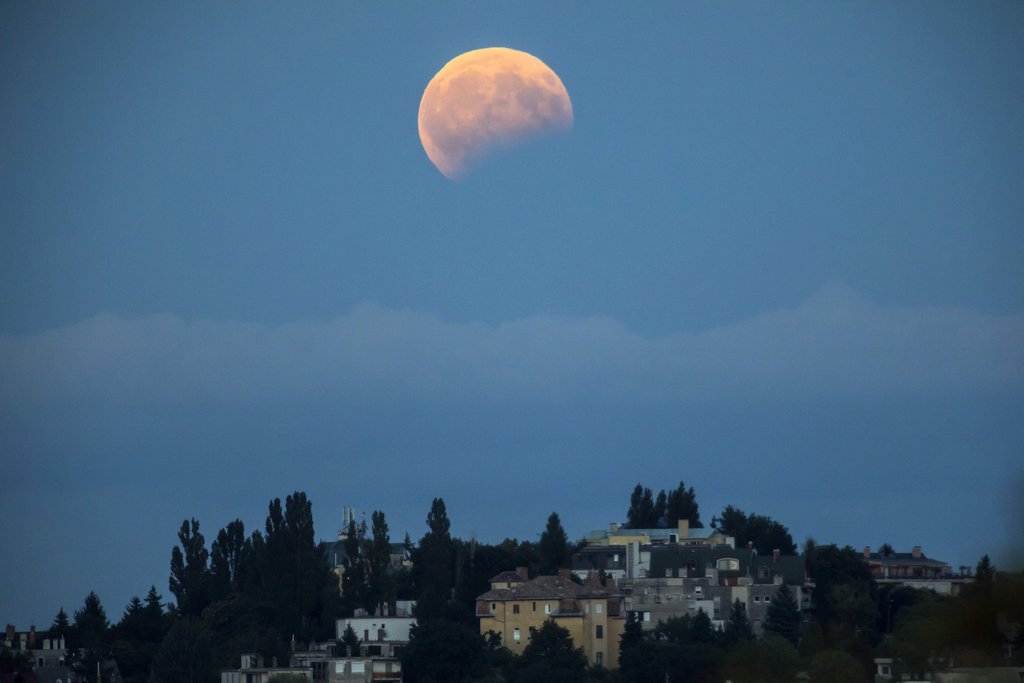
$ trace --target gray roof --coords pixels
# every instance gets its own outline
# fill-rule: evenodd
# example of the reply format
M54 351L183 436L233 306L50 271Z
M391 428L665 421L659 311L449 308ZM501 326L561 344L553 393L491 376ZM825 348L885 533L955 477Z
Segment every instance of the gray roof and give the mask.
M745 576L750 576L754 583L770 583L776 575L782 576L784 582L790 585L803 585L805 577L805 564L802 557L791 555L782 555L776 560L770 555L757 555L753 550L724 547L677 546L673 547L655 546L651 548L650 577L659 578L668 576L667 570L684 569L692 563L691 577L702 577L706 575L707 563L727 558L735 558L738 562L739 570L730 573ZM762 567L768 568L768 578L758 578L758 570Z
M935 566L948 566L945 562L927 557L923 553L918 557L914 557L913 553L902 552L902 553L893 552L886 556L878 552L872 552L869 557L864 558L871 562L882 564L909 565L913 564Z
M591 575L585 583L581 585L564 576L557 575L553 576L541 576L531 580L514 584L511 588L506 588L489 591L479 596L477 600L494 601L548 599L581 598L604 596L616 596L623 595L617 589L601 585L596 575Z

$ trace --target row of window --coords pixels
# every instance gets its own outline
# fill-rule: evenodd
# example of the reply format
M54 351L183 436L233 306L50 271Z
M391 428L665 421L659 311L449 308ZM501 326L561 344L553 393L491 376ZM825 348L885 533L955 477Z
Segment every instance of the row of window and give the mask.
M520 614L520 603L513 603L513 614ZM551 603L544 603L544 614L551 614ZM537 602L532 602L532 611L535 612L537 611ZM496 603L491 603L491 609L493 613L496 609Z
M513 641L517 643L521 641L521 629L517 627L513 629ZM603 639L603 625L596 625L595 630L595 639ZM535 633L537 628L530 626L529 630L531 638Z
M602 614L603 612L604 604L599 602L594 605L596 614ZM512 608L512 614L520 614L520 603L513 603ZM544 614L551 614L551 603L544 603ZM537 602L532 602L532 611L537 612ZM491 603L491 610L493 613L496 609L496 603ZM589 603L583 606L586 612L589 612Z

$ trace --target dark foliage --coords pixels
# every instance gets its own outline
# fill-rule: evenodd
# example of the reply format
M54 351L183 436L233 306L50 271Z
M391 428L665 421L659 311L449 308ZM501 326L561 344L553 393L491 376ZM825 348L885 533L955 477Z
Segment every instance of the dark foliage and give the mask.
M712 526L719 531L735 538L736 548L745 548L752 544L753 548L761 555L771 555L776 548L784 555L796 554L796 546L787 527L769 517L752 513L748 514L736 507L729 505L724 508L721 514L712 519Z
M582 649L575 647L568 630L557 625L554 621L549 619L531 636L530 641L513 666L511 679L512 683L572 683L586 681L587 661Z
M792 593L786 584L783 584L776 593L767 611L764 627L766 632L773 633L787 640L795 646L799 645L801 621L800 609Z
M547 521L546 529L541 535L538 548L541 561L540 572L543 576L557 573L559 569L570 567L570 549L567 536L563 528L557 512L552 512Z

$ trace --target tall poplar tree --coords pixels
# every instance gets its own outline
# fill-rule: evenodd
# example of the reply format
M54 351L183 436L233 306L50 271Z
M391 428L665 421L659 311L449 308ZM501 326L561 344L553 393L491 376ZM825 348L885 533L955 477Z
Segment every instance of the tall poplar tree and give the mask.
M205 546L205 540L200 530L199 522L193 518L183 521L178 534L180 546L173 547L170 568L169 588L177 600L178 612L183 615L199 616L204 608L209 604L208 552Z
M450 524L443 499L435 497L427 517L428 531L421 540L416 554L418 583L418 597L416 609L416 615L421 625L431 619L444 618L447 614L453 581L454 546L450 534Z
M390 541L389 530L383 511L374 511L372 515L372 537L369 547L369 554L367 563L368 571L368 591L367 608L372 611L381 609L385 604L390 604L393 600L393 586L390 573Z

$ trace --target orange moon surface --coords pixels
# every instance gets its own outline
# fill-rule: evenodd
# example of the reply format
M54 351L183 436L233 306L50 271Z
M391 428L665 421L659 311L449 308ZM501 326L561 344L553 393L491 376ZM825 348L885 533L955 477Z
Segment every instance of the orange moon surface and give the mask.
M529 138L570 130L573 122L572 105L566 89L557 74L539 59L525 52L501 47L493 47L466 52L449 61L431 80L424 91L419 108L418 126L421 142L431 162L448 178L457 179L492 152Z

